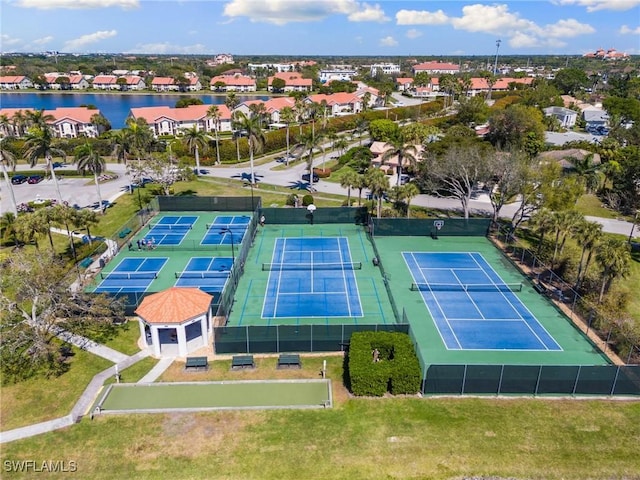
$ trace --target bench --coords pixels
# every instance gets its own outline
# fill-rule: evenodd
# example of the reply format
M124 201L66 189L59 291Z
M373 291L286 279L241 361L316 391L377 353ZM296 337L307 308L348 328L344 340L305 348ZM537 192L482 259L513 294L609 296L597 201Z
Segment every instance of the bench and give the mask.
M249 368L255 368L255 363L252 355L237 355L232 357L232 361L231 368L234 370Z
M289 368L301 368L301 363L300 358L298 354L281 354L278 359L277 367L278 369Z
M203 356L204 357L186 357L185 370L208 370L208 361L207 357Z
M83 268L87 268L93 263L93 259L91 257L87 257L79 263L79 266Z
M125 228L119 232L119 238L123 239L129 235L132 231L130 228Z
M533 286L535 290L539 293L543 294L547 292L547 287L543 284L540 282L534 282Z

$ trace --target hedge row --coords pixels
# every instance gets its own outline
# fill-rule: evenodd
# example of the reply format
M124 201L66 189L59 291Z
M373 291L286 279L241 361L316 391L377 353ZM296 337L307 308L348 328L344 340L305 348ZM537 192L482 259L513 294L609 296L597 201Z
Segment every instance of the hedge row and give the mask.
M391 332L373 332L368 331L353 333L350 343L348 361L348 367L352 393L359 396L381 396L388 392L395 395L402 394L414 394L419 391L421 382L421 369L412 342L407 334Z

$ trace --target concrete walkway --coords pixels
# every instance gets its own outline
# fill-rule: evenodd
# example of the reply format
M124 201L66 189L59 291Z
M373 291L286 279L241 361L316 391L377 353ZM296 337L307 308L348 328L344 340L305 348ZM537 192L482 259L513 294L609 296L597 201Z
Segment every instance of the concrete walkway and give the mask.
M53 330L57 337L64 341L72 344L81 349L106 359L116 364L125 361L130 357L106 346L93 341L87 338L72 333L58 327L53 327Z
M142 378L136 383L152 383L156 381L171 365L174 362L175 358L169 357L167 358L163 358Z

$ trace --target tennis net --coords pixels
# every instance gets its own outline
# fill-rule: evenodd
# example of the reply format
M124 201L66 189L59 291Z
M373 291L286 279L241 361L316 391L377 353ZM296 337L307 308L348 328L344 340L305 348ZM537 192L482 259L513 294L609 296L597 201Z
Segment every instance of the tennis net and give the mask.
M157 272L114 272L102 273L102 271L100 275L102 279L121 279L125 280L138 279L157 279Z
M295 270L310 270L308 271L317 270L358 270L362 269L362 262L333 262L329 263L262 263L262 271L266 271Z
M410 289L413 291L426 291L441 292L452 291L475 292L520 292L522 289L522 283L508 284L456 284L434 283L412 283Z
M192 229L192 224L155 224L153 225L149 225L149 230L157 230L184 231Z
M231 271L184 271L182 272L175 272L175 278L195 279L202 278L200 279L211 278L229 278Z

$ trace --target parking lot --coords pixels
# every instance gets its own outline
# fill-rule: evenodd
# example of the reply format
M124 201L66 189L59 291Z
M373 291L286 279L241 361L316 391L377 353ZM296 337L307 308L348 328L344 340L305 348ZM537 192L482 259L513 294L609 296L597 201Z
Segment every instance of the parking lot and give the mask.
M92 176L81 178L59 178L58 182L63 200L72 205L76 204L83 208L98 201L96 189ZM12 185L17 204L32 202L37 200L44 201L51 199L57 199L57 193L53 181L48 177L38 183L30 184L26 182ZM100 184L101 195L104 200L114 200L131 181L126 174L124 165L110 164L107 169L117 175L117 178ZM6 182L3 177L0 183L1 205L2 212L11 211L11 202ZM30 177L30 170L25 165L20 165L16 173Z

